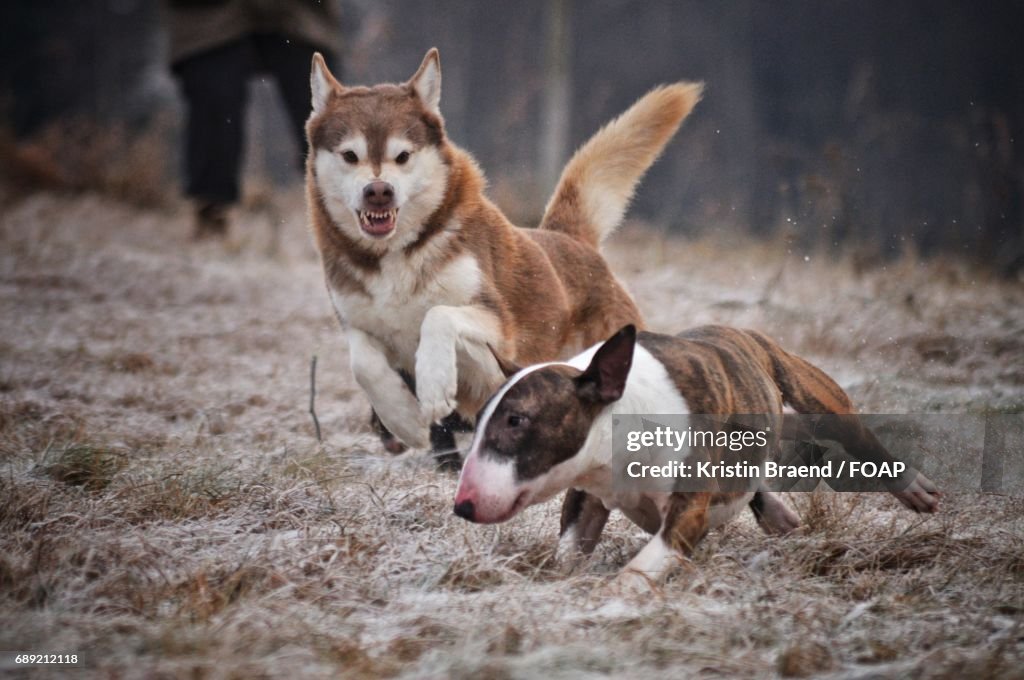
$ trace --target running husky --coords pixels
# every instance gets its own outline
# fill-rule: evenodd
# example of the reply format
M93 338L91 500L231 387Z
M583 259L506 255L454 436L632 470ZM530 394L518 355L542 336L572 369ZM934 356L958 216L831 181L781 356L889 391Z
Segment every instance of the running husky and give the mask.
M440 110L441 74L438 50L432 48L407 83L346 88L333 77L320 55L313 57L311 80L313 110L308 122L307 200L316 242L321 255L329 295L349 342L352 370L384 426L408 445L426 448L431 426L455 411L470 420L504 379L493 353L526 364L566 357L601 340L625 324L643 325L637 307L612 273L597 248L620 223L636 185L701 97L701 84L681 83L655 88L586 143L568 163L538 229L516 229L484 194L485 181L473 158L448 140Z

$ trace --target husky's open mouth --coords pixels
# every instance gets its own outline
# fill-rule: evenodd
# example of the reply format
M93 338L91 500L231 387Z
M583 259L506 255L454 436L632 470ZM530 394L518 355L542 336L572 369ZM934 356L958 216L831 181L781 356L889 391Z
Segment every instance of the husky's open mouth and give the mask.
M358 211L358 215L361 227L364 232L371 236L380 238L389 234L394 230L397 220L398 208L384 211Z

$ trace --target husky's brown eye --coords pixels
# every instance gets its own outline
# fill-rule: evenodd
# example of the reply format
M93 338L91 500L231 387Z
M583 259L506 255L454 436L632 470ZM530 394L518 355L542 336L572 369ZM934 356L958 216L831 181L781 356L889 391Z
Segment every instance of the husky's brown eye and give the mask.
M395 162L400 165L404 165L408 161L410 157L410 153L407 151L403 151L397 155L395 159Z
M342 157L347 163L352 164L356 164L359 160L357 154L350 150L342 151Z
M513 427L518 427L524 422L525 418L524 416L518 415L513 414L508 416L507 421L508 426Z

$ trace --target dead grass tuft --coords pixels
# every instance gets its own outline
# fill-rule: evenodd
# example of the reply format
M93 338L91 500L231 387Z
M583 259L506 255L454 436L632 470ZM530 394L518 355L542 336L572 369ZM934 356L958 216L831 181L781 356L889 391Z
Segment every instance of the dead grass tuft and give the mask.
M80 486L90 491L98 491L110 484L116 474L126 466L126 452L107 447L83 443L73 443L64 446L59 451L47 453L42 464L38 467L40 473L60 482L73 486Z
M195 622L206 622L230 605L249 595L257 595L266 591L270 587L282 585L282 579L276 578L272 570L263 565L242 565L237 567L210 572L203 570L172 588L165 596L168 601L177 603L177 614Z
M504 584L510 574L503 569L482 565L476 560L471 557L455 557L448 566L440 580L440 586L462 592L478 592Z
M141 352L127 352L125 353L116 353L109 356L104 360L106 364L112 371L131 373L137 373L154 369L156 366L156 362L149 354Z
M415 661L426 652L452 644L458 637L456 632L428 617L420 617L407 623L410 634L399 637L391 641L387 648L386 656L393 658L402 665Z
M346 674L352 677L390 677L394 675L400 670L400 666L393 659L374 657L369 654L364 646L357 641L344 637L338 638L331 636L321 636L313 641L323 658L340 668L345 670Z
M239 480L235 479L224 468L209 468L190 471L172 472L156 479L145 481L132 480L116 491L116 498L122 502L118 504L118 514L134 523L143 523L160 520L187 520L214 516L233 507L236 502L248 495Z
M49 513L51 494L27 484L14 482L13 480L0 477L0 526L8 530L20 529L29 524L43 520Z
M834 666L834 658L828 646L815 642L802 641L793 644L784 649L779 655L777 663L777 669L779 674L784 677L796 677L801 678L814 676L832 670Z
M84 421L76 415L65 413L51 405L46 406L34 400L0 401L0 460L9 459L18 455L37 455L56 446L60 446L80 440L84 435Z
M828 536L841 536L846 534L851 518L864 513L865 509L861 507L864 498L861 494L847 493L837 494L826 488L818 488L811 492L792 494L790 497L793 501L805 534L820 534Z
M510 624L505 626L503 631L492 639L488 646L488 652L492 654L503 655L514 655L522 652L523 642L523 635L520 629Z
M1019 653L1015 653L1012 644L1002 641L992 649L975 651L939 649L929 654L922 660L920 677L930 680L959 680L963 678L984 678L988 680L1015 680L1020 677L1021 671Z

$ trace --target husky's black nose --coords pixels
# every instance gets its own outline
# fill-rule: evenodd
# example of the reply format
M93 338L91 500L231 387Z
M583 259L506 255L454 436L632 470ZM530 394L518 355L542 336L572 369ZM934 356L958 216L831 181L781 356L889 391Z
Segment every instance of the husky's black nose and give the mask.
M379 209L389 209L394 198L394 188L390 183L378 180L370 183L364 187L364 201L368 207Z
M454 514L469 521L473 521L475 510L473 502L470 500L465 500L454 505Z

